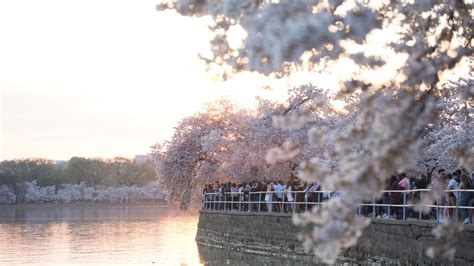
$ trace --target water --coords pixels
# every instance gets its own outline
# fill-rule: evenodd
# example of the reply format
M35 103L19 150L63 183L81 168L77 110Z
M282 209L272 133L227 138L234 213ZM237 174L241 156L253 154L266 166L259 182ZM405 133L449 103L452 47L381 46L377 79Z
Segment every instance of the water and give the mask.
M135 205L131 206L109 205L85 205L41 205L19 206L0 206L0 266L13 265L307 265L307 263L284 258L246 254L201 246L197 245L194 239L197 231L198 212L186 213L174 210L172 207L155 205Z
M202 265L194 238L197 229L198 213L182 213L165 206L64 205L48 206L34 205L36 206L0 206L0 265L75 265L80 264L101 265Z

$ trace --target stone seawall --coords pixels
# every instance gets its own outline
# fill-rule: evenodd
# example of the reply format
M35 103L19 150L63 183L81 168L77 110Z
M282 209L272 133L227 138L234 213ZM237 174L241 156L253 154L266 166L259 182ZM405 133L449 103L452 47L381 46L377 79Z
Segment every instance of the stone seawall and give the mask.
M291 221L291 216L287 214L269 213L220 212L214 211L201 211L196 238L197 243L209 247L237 251L242 253L270 255L307 263L320 264L321 262L313 256L306 253L297 237L298 231ZM454 261L450 262L440 260L434 261L423 255L428 246L436 241L431 232L435 224L429 221L407 221L375 219L365 230L357 245L345 251L338 260L338 264L362 264L370 265L374 264L393 265L474 265L474 225L464 226L464 230L455 241L456 253Z

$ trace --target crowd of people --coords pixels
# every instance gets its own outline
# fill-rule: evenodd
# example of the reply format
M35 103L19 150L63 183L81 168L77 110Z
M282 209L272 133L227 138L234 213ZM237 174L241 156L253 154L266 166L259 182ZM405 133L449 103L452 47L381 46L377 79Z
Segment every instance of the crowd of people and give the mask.
M441 222L451 218L456 219L462 219L464 224L472 223L472 210L466 207L474 206L474 191L469 191L474 189L474 176L469 177L468 172L461 170L457 170L451 173L447 173L444 169L440 169L435 177L430 182L424 175L417 179L409 176L404 173L397 175L393 175L387 181L385 189L391 191L398 190L402 190L432 189L438 191L439 196L433 203L432 213L428 214L413 211L412 208L405 206L406 205L412 205L420 200L422 192L420 191L402 193L396 192L385 192L381 199L377 200L376 204L383 205L375 208L374 213L369 213L376 217L402 219L412 218L427 219L434 218ZM391 207L388 205L404 205L403 207L397 206ZM456 191L447 191L449 190L458 190Z
M460 170L450 173L446 172L444 169L440 169L437 176L432 182L432 188L439 190L458 190L445 193L436 200L436 204L442 206L455 206L459 208L443 208L443 211L438 213L438 219L442 221L451 218L457 218L458 214L456 210L460 209L463 221L464 224L471 223L472 225L472 209L462 208L469 206L474 206L474 192L466 190L474 190L474 172L469 178L469 174L465 171Z
M205 201L204 206L205 209L223 210L236 210L252 212L252 211L261 212L298 212L306 210L316 203L329 199L332 193L330 192L322 192L318 183L302 183L298 180L290 180L286 182L278 181L253 181L240 183L231 182L221 183L217 181L212 184L205 185L203 192Z
M474 189L474 174L470 177L466 171L459 170L449 173L441 168L430 182L424 175L418 178L410 177L404 173L393 175L387 180L385 190L394 192L384 192L380 199L362 204L357 211L362 215L371 216L379 218L405 219L409 218L436 219L442 222L451 218L462 219L463 223L472 223L472 210L464 207L474 206L474 191L468 191ZM204 200L203 209L212 210L219 210L257 212L282 212L286 213L306 211L333 197L340 195L341 191L324 191L318 183L306 183L294 178L285 182L279 181L258 181L254 180L249 182L216 182L205 185L203 190ZM409 205L419 200L422 192L413 190L428 188L435 189L440 191L449 190L459 190L450 192L441 192L442 196L433 203L434 207L431 214L424 214L414 211Z

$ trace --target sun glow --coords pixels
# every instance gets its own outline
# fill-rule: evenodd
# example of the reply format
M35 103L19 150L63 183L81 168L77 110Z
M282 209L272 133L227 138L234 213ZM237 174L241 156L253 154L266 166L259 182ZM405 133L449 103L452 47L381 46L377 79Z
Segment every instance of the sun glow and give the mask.
M140 2L128 0L75 1L43 0L0 1L0 78L2 123L1 127L2 139L0 159L24 157L44 157L56 159L68 159L75 155L91 157L110 157L120 155L129 157L147 152L151 144L169 138L178 120L199 111L204 103L227 96L245 107L253 106L259 88L267 84L264 77L251 73L239 75L225 83L214 81L205 70L204 64L196 54L207 51L211 36L205 19L199 20L182 17L172 12L157 12L155 8L156 2Z
M0 1L0 77L1 101L1 131L2 139L0 159L7 159L23 157L43 157L55 159L68 159L73 156L102 157L124 156L129 157L147 152L152 144L170 138L178 121L201 110L205 103L222 98L228 98L247 108L255 106L257 96L282 102L287 96L287 90L291 87L309 83L325 89L339 89L338 80L353 76L354 64L347 58L327 66L327 73L317 73L309 71L298 71L277 81L252 72L241 73L224 82L214 81L197 55L209 53L209 44L212 34L207 27L209 22L206 18L196 19L180 16L173 12L157 12L155 8L156 2L124 0L73 0L67 1L55 0ZM239 48L246 33L241 27L235 27L231 32L230 42L233 48ZM367 79L383 84L394 74L382 69ZM372 39L382 38L383 33L374 31ZM402 57L392 57L396 60L403 61Z

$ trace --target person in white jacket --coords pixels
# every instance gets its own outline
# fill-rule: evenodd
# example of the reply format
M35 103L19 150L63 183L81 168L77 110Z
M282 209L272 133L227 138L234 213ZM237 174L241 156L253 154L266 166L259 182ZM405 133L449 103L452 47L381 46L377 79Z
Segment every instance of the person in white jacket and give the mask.
M294 197L292 191L293 191L292 186L292 182L288 180L285 191L286 201L287 201L285 204L285 212L293 212L294 208L293 207Z
M265 196L265 200L267 207L268 212L272 212L272 202L273 198L274 188L273 189L274 184L275 183L271 182L267 184L266 194Z

